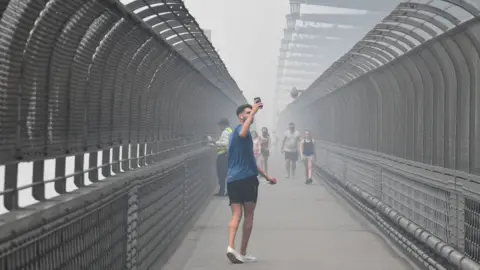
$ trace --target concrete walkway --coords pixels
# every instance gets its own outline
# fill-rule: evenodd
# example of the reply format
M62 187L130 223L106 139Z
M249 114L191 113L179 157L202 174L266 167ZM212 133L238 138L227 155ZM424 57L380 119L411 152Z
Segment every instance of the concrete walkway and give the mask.
M269 270L305 270L309 269L340 270L404 270L413 268L380 237L368 222L339 197L326 188L319 178L313 185L307 186L303 183L303 177L297 176L297 179L283 179L284 172L281 162L278 158L273 167L280 182L275 186L261 183L258 205L248 252L257 257L258 262L249 264L231 265L225 256L227 244L227 224L230 217L230 211L227 198L214 198L203 215L199 219L180 247L162 270L217 270L236 269ZM239 248L241 232L240 227L236 242Z

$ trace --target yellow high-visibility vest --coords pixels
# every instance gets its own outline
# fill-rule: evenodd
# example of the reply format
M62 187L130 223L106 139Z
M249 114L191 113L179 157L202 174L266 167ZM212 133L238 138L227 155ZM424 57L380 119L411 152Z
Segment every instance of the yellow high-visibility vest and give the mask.
M221 146L217 146L217 155L225 154L228 150L228 146L225 147ZM228 131L227 132L229 136L232 132L232 129L229 127L227 127L224 131ZM221 132L223 133L223 131Z

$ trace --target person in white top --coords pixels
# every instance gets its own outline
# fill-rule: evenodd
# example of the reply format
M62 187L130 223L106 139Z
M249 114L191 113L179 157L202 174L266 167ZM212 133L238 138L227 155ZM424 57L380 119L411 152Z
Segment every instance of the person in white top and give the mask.
M257 132L256 131L252 131L251 134L253 142L253 146L254 154L258 168L259 167L261 166L261 157L262 159L261 152L261 139Z
M282 143L281 152L285 154L287 178L295 176L296 164L298 160L299 150L300 137L300 133L295 129L294 123L290 123L289 128L284 134L284 138Z
M264 172L268 174L268 159L270 155L271 141L270 135L267 128L263 127L262 129L261 144L262 163L261 166L264 171Z

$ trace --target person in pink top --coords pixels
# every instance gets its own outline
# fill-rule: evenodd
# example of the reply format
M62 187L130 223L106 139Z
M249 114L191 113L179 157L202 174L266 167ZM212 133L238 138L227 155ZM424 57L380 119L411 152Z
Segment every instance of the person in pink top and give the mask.
M253 141L253 148L254 154L257 164L257 166L260 166L261 162L261 144L262 140L261 139L256 131L252 131L251 133Z

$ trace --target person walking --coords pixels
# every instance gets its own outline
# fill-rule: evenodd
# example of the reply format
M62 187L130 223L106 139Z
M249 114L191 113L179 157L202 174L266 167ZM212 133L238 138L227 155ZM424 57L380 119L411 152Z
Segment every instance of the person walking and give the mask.
M257 166L260 166L262 157L261 154L262 149L261 148L261 139L256 131L252 131L251 134L253 142L253 148L254 154L256 161Z
M270 150L272 143L270 135L267 128L263 126L262 131L262 136L261 151L262 157L261 166L267 175L268 173L268 159L270 154Z
M300 148L301 158L304 162L305 166L306 178L306 184L310 184L313 182L312 177L313 161L315 161L315 145L310 132L306 130L304 137L301 142L300 144Z
M216 147L217 154L216 165L217 173L219 188L218 192L214 195L219 196L226 196L226 182L228 166L228 152L229 138L232 130L229 126L230 124L228 120L224 118L217 123L219 127L222 132L220 138L215 142L211 142L214 147Z
M276 184L276 179L266 175L262 169L257 166L254 154L252 136L249 131L255 115L262 106L261 102L253 104L253 106L248 104L238 107L236 113L240 123L233 131L230 138L230 143L228 153L228 166L227 187L232 215L231 219L228 225L228 243L226 256L233 264L256 261L255 257L247 253L247 248L253 226L253 221L258 195L259 182L258 177L259 174L265 178L270 184ZM243 233L239 253L235 249L235 240L237 231L243 214L244 219L243 226Z
M282 143L281 152L285 154L285 159L286 163L285 163L287 175L286 177L295 176L296 167L296 163L298 160L298 151L300 139L300 134L295 128L294 123L290 123L289 128L284 134L284 138Z

